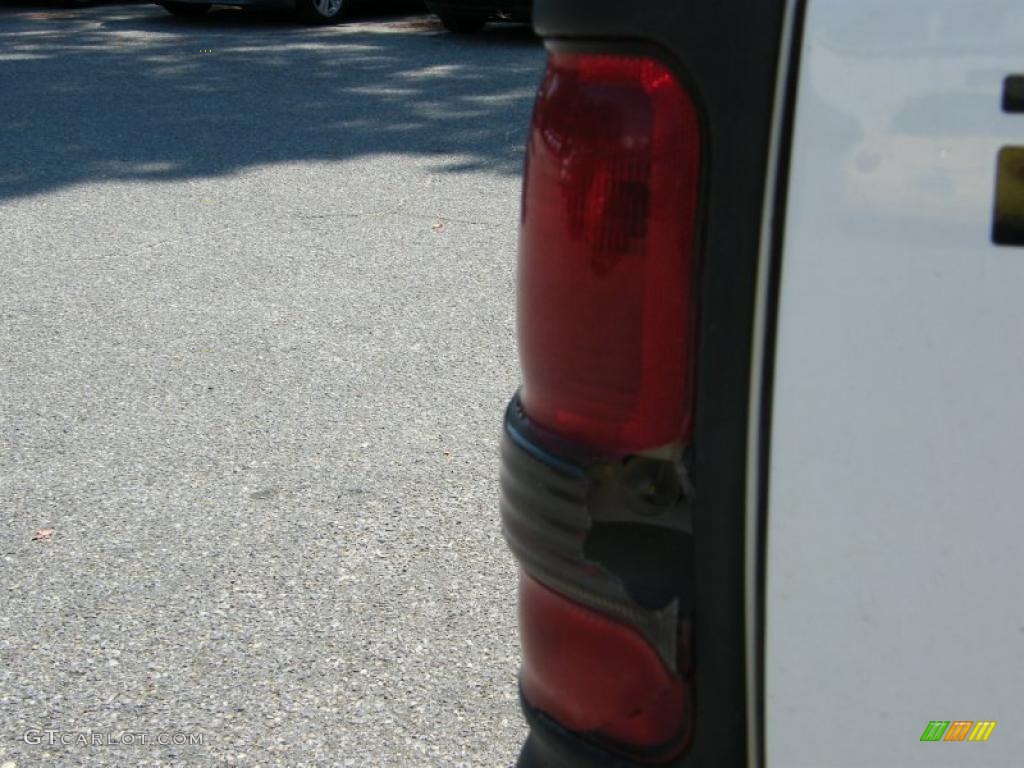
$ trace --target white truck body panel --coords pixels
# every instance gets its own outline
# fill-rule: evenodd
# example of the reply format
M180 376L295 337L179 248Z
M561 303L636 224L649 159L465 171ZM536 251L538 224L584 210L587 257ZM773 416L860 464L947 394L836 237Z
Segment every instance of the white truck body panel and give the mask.
M765 763L768 768L914 766L1024 766L1024 248L991 243L997 152L1005 145L1024 146L1024 114L1005 114L1000 107L1004 76L1024 72L1024 4L1017 0L810 0L806 11L795 113L777 322L765 570ZM993 720L999 723L986 743L920 742L930 720Z

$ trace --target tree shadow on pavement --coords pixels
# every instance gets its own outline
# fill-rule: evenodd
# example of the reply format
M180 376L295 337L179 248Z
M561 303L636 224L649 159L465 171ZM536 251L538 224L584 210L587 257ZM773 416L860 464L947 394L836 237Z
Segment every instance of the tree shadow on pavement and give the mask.
M440 170L484 170L518 174L530 105L543 68L543 48L526 26L489 25L480 35L464 37L447 34L432 16L359 15L349 23L328 27L306 27L278 14L218 8L198 19L177 19L154 5L140 4L73 9L0 5L0 70L4 107L0 116L0 200L23 197L70 185L101 180L171 180L218 176L269 163L342 160L360 156L396 153L437 157Z

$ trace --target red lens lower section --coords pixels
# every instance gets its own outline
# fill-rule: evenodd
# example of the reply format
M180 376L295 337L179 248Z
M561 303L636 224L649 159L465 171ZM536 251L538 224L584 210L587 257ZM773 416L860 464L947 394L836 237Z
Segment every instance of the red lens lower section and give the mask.
M519 600L520 634L523 649L522 688L527 701L572 731L597 735L628 747L643 748L660 747L680 737L686 725L688 705L687 684L664 665L654 648L632 628L566 599L521 571Z

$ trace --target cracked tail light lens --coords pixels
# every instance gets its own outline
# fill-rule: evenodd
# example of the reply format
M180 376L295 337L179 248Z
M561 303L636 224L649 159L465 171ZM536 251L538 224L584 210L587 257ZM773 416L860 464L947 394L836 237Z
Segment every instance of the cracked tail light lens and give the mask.
M562 437L622 454L689 440L692 432L693 362L696 317L694 240L700 154L700 134L696 110L688 95L668 69L651 59L553 52L538 96L529 137L523 191L519 260L518 333L523 380L522 399L525 413L536 423Z
M525 417L551 435L614 457L692 441L698 267L695 252L701 142L698 114L689 94L664 65L650 58L553 52L537 98L527 146L519 246L518 336L523 377L521 400ZM522 693L530 705L591 742L652 764L679 755L689 737L691 691L676 659L672 669L636 627L587 607L543 585L524 569L520 584L520 632L523 649Z

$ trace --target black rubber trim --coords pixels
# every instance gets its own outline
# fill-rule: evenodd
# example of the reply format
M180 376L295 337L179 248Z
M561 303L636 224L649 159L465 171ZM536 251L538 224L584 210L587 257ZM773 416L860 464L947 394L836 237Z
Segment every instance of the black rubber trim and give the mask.
M521 707L530 729L529 735L516 764L516 768L636 768L635 764L631 765L579 738L533 708L520 696Z
M660 748L644 751L634 760L621 757L567 730L528 702L520 693L520 705L531 730L515 768L642 768L646 766L666 764L663 755L676 753L689 738L693 724L692 711L683 731L675 741Z
M792 151L793 128L800 72L803 31L807 0L796 0L786 78L783 112L781 121L771 226L772 238L767 276L764 344L760 388L760 413L757 478L758 476L755 624L756 667L759 678L755 708L759 724L757 753L763 760L765 753L765 666L766 566L771 436L778 309Z
M644 636L657 651L668 668L675 671L678 659L678 602L674 601L658 610L643 607L634 599L621 579L586 556L586 546L592 523L589 507L592 479L589 469L600 465L602 460L581 449L560 441L557 455L551 451L551 438L545 441L523 413L517 394L507 408L501 452L500 487L500 512L504 537L514 556L530 575L566 597L630 625Z

